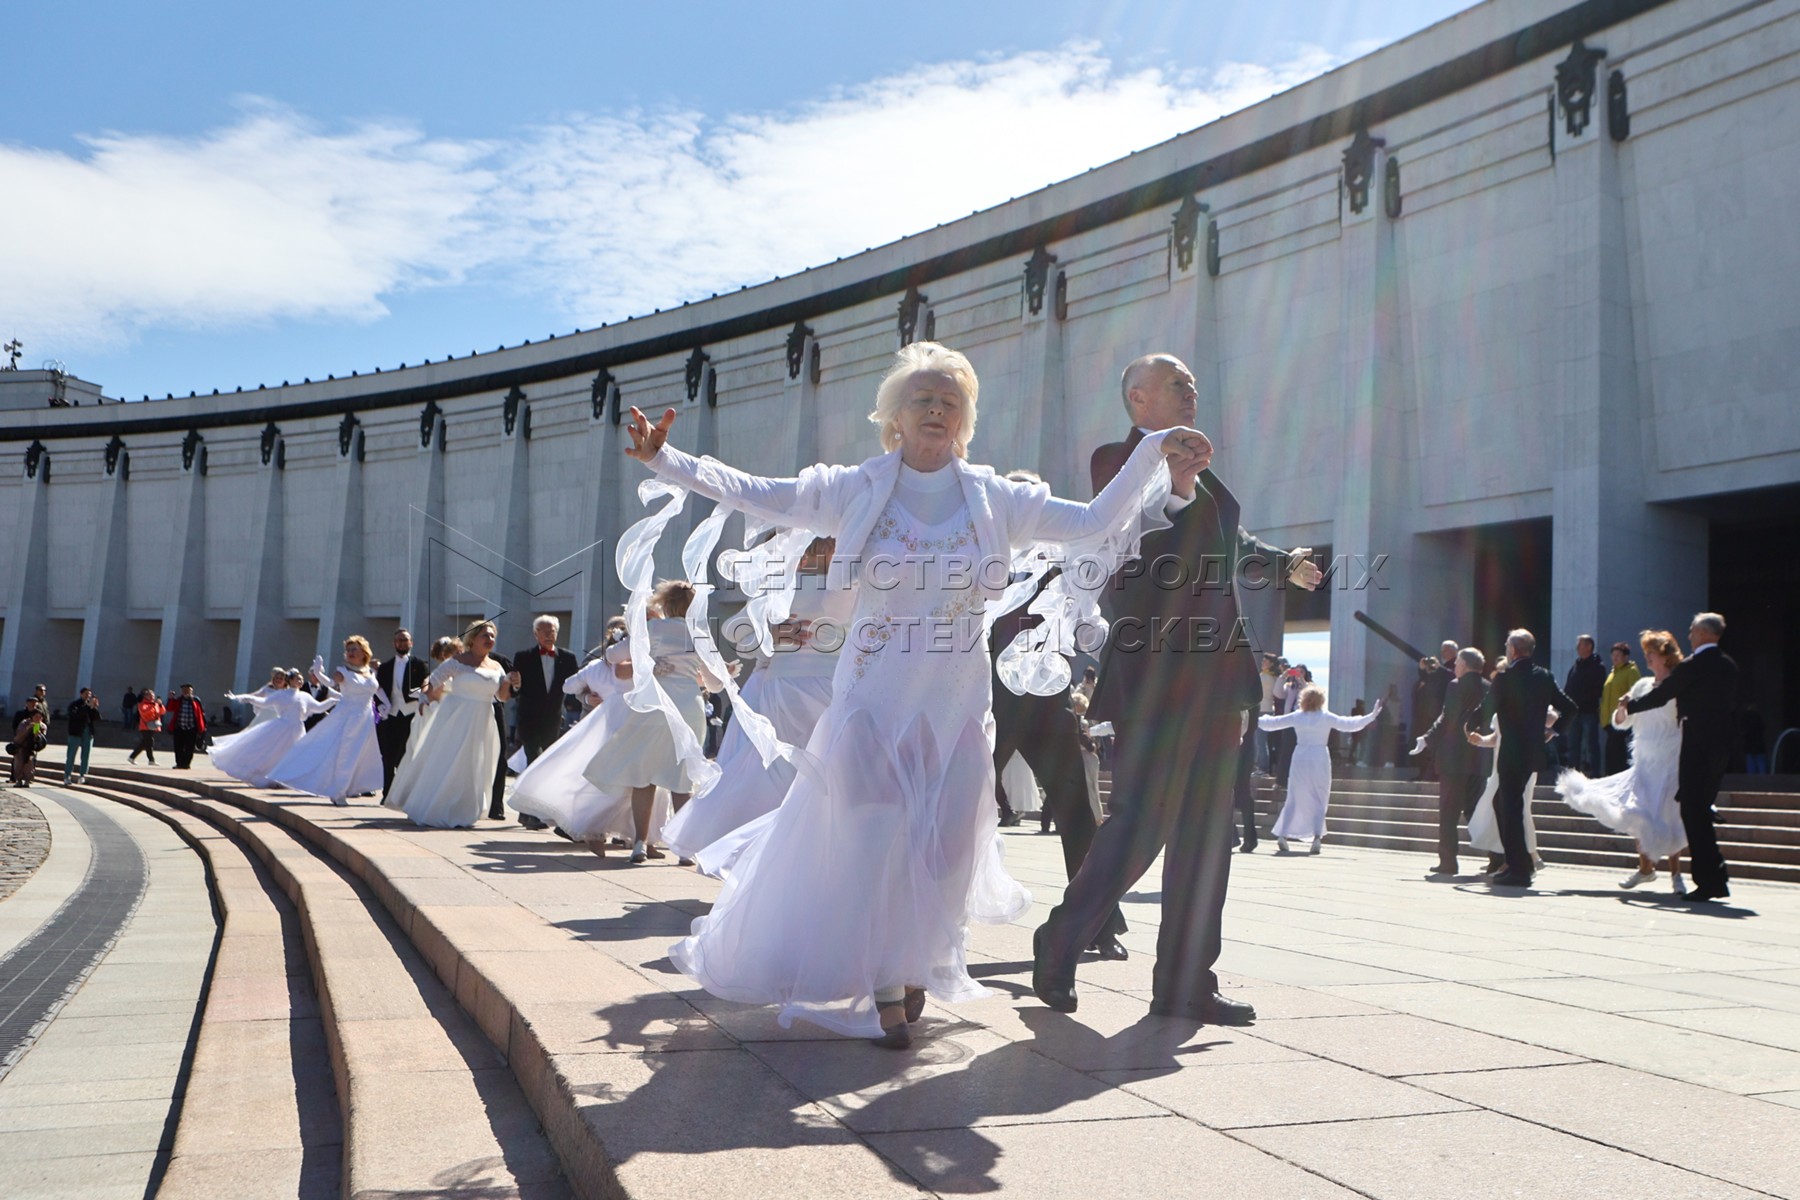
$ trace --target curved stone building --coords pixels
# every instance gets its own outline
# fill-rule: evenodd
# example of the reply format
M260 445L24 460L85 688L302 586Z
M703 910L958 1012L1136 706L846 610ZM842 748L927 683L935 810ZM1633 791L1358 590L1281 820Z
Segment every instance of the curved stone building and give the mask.
M1408 656L1356 614L1423 648L1446 637L1492 649L1507 626L1534 627L1559 671L1582 631L1609 643L1719 607L1769 725L1800 721L1794 537L1800 526L1800 222L1800 0L1493 0L1255 107L1000 206L827 266L606 328L452 360L184 399L49 407L49 377L0 373L0 692L15 699L39 680L59 699L89 683L111 702L126 685L246 686L275 662L298 665L360 631L381 647L400 622L425 637L501 611L503 649L527 642L532 612L561 613L569 644L587 645L623 598L609 558L617 535L640 515L641 468L621 455L620 407L678 408L677 442L765 473L868 456L873 384L898 344L932 337L969 352L983 379L978 460L1037 469L1062 493L1086 497L1089 452L1126 432L1116 378L1133 355L1168 349L1192 364L1201 386L1200 420L1254 530L1276 541L1322 548L1337 566L1324 596L1285 598L1291 619L1329 622L1336 703L1411 682Z

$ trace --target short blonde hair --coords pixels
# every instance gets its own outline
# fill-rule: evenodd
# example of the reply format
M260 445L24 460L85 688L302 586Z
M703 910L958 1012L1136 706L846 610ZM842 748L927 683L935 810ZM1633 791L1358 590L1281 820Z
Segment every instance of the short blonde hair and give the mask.
M1299 698L1299 706L1301 710L1310 712L1323 710L1326 697L1324 689L1315 684L1308 684L1301 690Z
M460 640L464 643L465 649L479 630L486 629L492 630L496 639L498 635L497 627L494 622L484 619L478 619L467 626L461 635Z
M899 446L898 416L906 385L914 375L927 372L943 373L955 382L965 401L964 421L954 446L956 456L967 458L967 448L975 433L979 384L973 367L966 355L935 342L923 341L909 344L897 352L894 363L883 377L878 388L875 408L868 418L879 427L882 450L890 452Z
M375 662L371 645L366 638L360 635L353 635L345 639L343 645L346 650L353 646L361 650L366 664Z

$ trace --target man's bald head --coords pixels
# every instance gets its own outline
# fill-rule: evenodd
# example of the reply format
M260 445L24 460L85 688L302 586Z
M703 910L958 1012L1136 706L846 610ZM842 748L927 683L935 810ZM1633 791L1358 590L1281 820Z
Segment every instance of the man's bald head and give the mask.
M1196 418L1197 390L1193 375L1181 360L1170 354L1156 353L1140 357L1128 364L1121 376L1121 397L1132 423L1154 432L1176 426L1191 426Z

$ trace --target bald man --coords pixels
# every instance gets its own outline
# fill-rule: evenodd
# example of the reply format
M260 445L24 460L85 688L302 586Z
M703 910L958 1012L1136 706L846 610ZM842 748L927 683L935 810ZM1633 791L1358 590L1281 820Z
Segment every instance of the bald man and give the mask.
M1104 927L1118 902L1166 848L1151 1013L1217 1024L1247 1025L1255 1016L1252 1006L1220 996L1213 967L1220 952L1222 911L1229 875L1235 775L1247 712L1259 705L1262 695L1251 631L1244 626L1236 584L1249 576L1273 580L1281 573L1298 586L1315 588L1322 574L1303 548L1287 553L1249 537L1239 526L1239 503L1212 471L1209 446L1190 475L1174 477L1165 512L1173 527L1143 536L1139 559L1121 569L1107 588L1112 632L1104 649L1088 718L1116 726L1111 816L1099 829L1083 864L1034 940L1034 992L1056 1011L1075 1012L1074 976L1078 955ZM1134 360L1123 373L1120 392L1133 429L1125 440L1095 450L1090 467L1096 492L1112 479L1145 435L1196 421L1197 389L1193 375L1178 358L1160 353Z

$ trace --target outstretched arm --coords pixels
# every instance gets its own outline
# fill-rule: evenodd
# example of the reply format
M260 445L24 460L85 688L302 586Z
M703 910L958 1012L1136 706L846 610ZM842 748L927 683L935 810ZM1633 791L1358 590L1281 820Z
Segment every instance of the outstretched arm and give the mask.
M1367 727L1379 717L1381 708L1379 700L1370 713L1356 716L1344 716L1327 711L1326 715L1333 729L1344 732L1357 732Z
M1092 501L1085 504L1051 497L1046 501L1029 528L1014 533L1024 541L1076 542L1101 535L1118 526L1134 509L1143 505L1149 488L1161 489L1163 478L1185 472L1190 479L1199 472L1195 464L1203 451L1210 458L1211 445L1199 431L1176 427L1141 439L1124 465ZM1169 459L1169 471L1160 477L1164 458Z
M1259 715L1258 719L1259 727L1266 731L1280 730L1293 727L1302 711L1297 709L1292 712L1282 715L1266 714Z
M667 444L667 433L676 416L672 407L654 427L639 409L632 407L628 429L634 441L625 453L645 463L660 477L683 486L710 499L738 508L765 522L786 526L800 526L821 535L836 534L838 514L819 504L819 489L803 487L799 478L773 478L754 475L713 460L695 458Z

